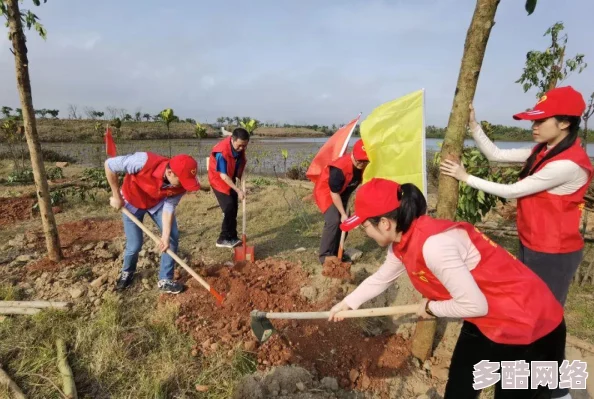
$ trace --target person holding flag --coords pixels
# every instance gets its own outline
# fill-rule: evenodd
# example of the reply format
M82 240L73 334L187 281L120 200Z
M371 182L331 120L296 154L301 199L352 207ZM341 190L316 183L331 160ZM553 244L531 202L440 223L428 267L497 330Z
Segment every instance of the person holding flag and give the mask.
M216 144L211 151L208 162L208 179L224 215L219 237L216 242L216 247L225 248L234 248L243 242L238 238L237 227L237 217L239 201L243 200L246 194L240 188L237 179L242 179L243 173L247 163L246 151L250 138L249 132L243 128L235 128L231 136L223 139Z
M341 234L339 224L348 218L346 208L350 196L362 182L363 172L370 161L364 148L363 142L360 138L355 144L351 153L345 154L329 163L323 170L314 187L314 199L319 209L324 215L324 223L319 252L319 260L323 264L327 256L338 256ZM342 261L349 261L348 256L344 255Z
M329 319L335 322L343 319L335 313L356 308L385 291L400 276L406 272L413 285L425 298L419 303L417 314L426 319L437 317L462 318L464 322L452 356L444 399L473 399L478 397L480 390L495 383L495 376L489 371L496 371L502 361L525 361L528 368L533 361L556 362L559 367L563 361L566 329L562 307L546 284L529 268L469 223L433 218L427 215L427 204L422 192L413 183L399 184L391 180L374 178L360 187L355 198L354 215L342 223L340 227L345 232L361 225L366 234L382 247L388 247L387 258L381 267L341 301L331 309ZM495 398L550 398L549 386L530 386L530 391L503 385L506 379L501 378L495 384Z
M108 158L105 162L105 173L112 192L109 205L118 210L124 207L141 222L147 213L162 231L159 249L162 253L158 283L158 287L162 292L177 294L183 290L183 285L173 280L174 276L174 260L165 252L169 249L177 252L179 234L174 211L184 193L200 190L200 186L197 177L197 163L191 156L183 154L174 156L170 159L150 152L137 152L132 154ZM143 243L143 231L123 213L123 221L126 243L122 270L115 287L119 291L126 289L131 285L136 268L139 254ZM117 173L126 174L120 189Z

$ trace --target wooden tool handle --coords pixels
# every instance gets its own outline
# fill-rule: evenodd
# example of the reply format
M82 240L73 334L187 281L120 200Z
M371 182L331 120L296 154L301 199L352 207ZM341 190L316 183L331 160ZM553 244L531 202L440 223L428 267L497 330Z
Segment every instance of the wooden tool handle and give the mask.
M194 271L176 254L170 249L165 252L169 255L193 277L205 288L211 292L211 286L204 280ZM154 234L142 223L129 211L123 206L122 212L139 227L156 243L160 243L160 239Z
M8 307L19 308L52 308L65 309L70 306L70 302L56 302L41 300L36 301L0 301L0 308Z
M402 314L415 314L420 306L417 304L412 304L410 305L406 305L389 307L348 310L336 313L337 317L351 318L364 317L386 316ZM275 313L266 313L266 318L271 319L328 319L330 315L329 310L324 312L297 312Z
M341 236L339 248L337 256L339 261L343 261L342 260L344 249L344 244L346 236L346 232L344 231L342 231Z
M246 202L245 183L245 170L243 174L241 179L242 189L244 196L243 200L242 201L242 208L243 212L242 217L242 237L245 237L246 233ZM246 245L244 241L243 243L244 247Z

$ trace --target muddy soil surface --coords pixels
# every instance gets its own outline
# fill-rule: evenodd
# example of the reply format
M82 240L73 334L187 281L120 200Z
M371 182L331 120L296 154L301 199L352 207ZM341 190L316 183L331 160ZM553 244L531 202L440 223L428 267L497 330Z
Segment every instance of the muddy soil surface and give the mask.
M33 216L32 208L35 202L32 198L22 197L15 198L0 198L0 226L7 225L32 218Z
M309 278L299 265L281 260L268 259L233 267L217 266L202 270L203 277L216 289L227 294L223 307L218 307L210 294L195 281L190 280L186 282L188 289L174 298L166 297L161 299L177 301L180 305L180 316L177 321L179 327L193 336L197 343L194 351L208 354L220 349L240 344L248 351L256 353L260 370L274 366L297 365L305 368L317 377L334 377L343 388L362 390L381 390L386 379L397 374L406 374L409 355L409 343L401 337L387 333L376 336L366 334L361 322L350 320L331 324L325 320L272 320L277 333L262 345L255 339L250 326L250 312L254 310L283 312L327 310L343 296L339 287L329 292L317 302L311 303L301 296L300 289L309 282Z
M350 271L351 267L351 262L341 262L338 257L330 256L326 257L324 262L323 267L322 275L327 277L340 279L346 281L352 281L353 279Z

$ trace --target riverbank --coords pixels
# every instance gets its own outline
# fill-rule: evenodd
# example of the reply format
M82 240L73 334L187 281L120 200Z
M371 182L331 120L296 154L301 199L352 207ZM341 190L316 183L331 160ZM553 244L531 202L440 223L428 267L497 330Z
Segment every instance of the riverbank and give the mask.
M37 125L40 141L48 143L99 143L103 141L103 135L108 121L102 120L81 120L49 119L37 118ZM122 122L120 129L112 129L117 141L140 140L165 140L169 138L174 139L196 139L195 125L187 122L175 122L170 124L169 134L164 122L143 122ZM324 131L301 127L258 127L254 133L254 137L271 138L326 138ZM530 129L524 129L512 126L493 125L492 139L499 141L515 142L532 141ZM441 127L426 126L426 138L443 140L446 129ZM207 124L204 124L208 138L217 138L220 134L220 127ZM594 139L594 133L589 131L589 142ZM226 129L233 129L230 125ZM0 136L0 143L4 140ZM98 123L100 128L96 129Z
M105 127L110 121L100 120L73 120L47 119L37 118L37 127L40 141L50 143L63 142L102 143ZM116 140L143 140L174 139L196 139L195 124L186 122L175 122L170 124L169 134L166 125L162 122L122 122L120 129L112 129ZM256 136L267 137L325 137L324 133L313 129L294 127L279 128L267 127L261 127L256 130ZM210 125L205 125L208 137L214 138L219 137L220 128ZM98 123L100 128L95 129Z

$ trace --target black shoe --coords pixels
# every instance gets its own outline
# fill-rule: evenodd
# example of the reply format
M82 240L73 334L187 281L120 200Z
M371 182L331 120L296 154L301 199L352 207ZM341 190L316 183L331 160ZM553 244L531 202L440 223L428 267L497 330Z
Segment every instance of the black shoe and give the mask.
M161 292L175 294L181 293L182 292L184 287L183 284L176 282L172 280L165 279L158 282L158 286Z
M134 274L135 273L131 272L122 271L120 276L116 284L116 291L122 291L128 288L132 283L133 278Z
M221 248L233 248L233 244L231 240L226 240L218 239L216 243L216 247Z
M352 260L348 255L344 254L343 253L342 262L345 262L352 263Z
M242 240L241 240L237 238L229 240L230 244L231 244L232 248L236 247L242 244Z

